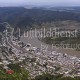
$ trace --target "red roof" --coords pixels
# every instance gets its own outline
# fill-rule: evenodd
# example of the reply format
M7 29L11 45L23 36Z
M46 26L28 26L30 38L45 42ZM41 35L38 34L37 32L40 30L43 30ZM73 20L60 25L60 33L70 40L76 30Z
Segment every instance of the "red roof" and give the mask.
M13 70L9 70L5 72L8 74L13 74L15 72Z

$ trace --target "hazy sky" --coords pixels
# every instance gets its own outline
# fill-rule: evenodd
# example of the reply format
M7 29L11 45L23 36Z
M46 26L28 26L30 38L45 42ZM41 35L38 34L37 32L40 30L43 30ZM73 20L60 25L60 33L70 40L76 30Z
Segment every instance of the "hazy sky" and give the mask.
M40 5L38 6L43 5L41 6L46 5L60 6L80 6L80 0L0 0L0 6L17 6L30 5L28 4L33 5Z

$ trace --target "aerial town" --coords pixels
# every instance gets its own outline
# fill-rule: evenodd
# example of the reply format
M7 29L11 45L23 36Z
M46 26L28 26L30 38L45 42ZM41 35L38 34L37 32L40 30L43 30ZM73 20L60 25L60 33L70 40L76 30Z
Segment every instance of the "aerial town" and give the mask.
M80 76L80 58L73 56L68 55L65 53L58 53L55 51L47 51L43 49L42 51L40 48L39 48L35 46L34 48L31 44L28 43L26 44L20 41L20 39L15 37L15 36L10 33L12 32L8 32L7 28L1 35L2 35L2 40L0 44L0 65L3 65L3 68L7 70L11 70L10 69L7 65L11 64L20 63L21 63L20 66L21 67L22 67L29 71L29 75L33 78L36 76L40 75L47 72L48 73L50 73L54 75L55 74L64 74L64 76L69 76L71 77Z

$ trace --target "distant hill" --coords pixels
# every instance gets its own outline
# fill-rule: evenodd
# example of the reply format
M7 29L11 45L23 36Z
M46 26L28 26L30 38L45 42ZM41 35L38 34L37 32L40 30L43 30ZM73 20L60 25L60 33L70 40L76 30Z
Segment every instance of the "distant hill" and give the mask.
M27 26L32 27L32 24L39 24L39 25L44 22L60 21L70 20L79 21L80 21L80 13L79 12L75 12L71 11L73 12L69 11L71 12L61 11L57 11L45 10L47 9L43 10L42 8L38 8L28 9L21 7L0 7L0 22L7 22L14 27L18 27L23 28Z
M59 11L72 12L80 12L80 7L48 7L45 9L55 11Z

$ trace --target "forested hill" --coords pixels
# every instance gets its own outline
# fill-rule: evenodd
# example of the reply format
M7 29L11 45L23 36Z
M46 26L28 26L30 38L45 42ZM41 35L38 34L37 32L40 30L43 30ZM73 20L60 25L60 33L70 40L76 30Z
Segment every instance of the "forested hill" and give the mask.
M53 11L49 10L35 9L28 9L21 7L0 7L0 22L7 22L12 25L15 26L23 28L24 27L28 25L28 26L32 26L32 24L36 24L34 23L40 24L44 22L58 21L71 20L80 21L80 13L76 12L73 12L69 11L71 12L61 11Z

